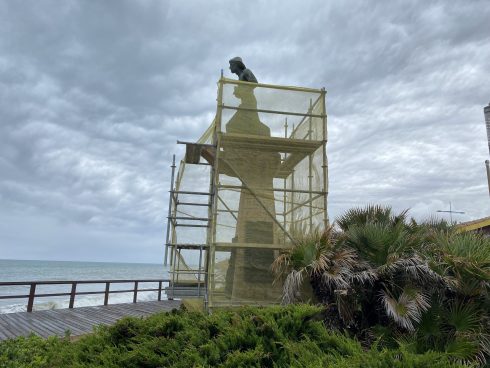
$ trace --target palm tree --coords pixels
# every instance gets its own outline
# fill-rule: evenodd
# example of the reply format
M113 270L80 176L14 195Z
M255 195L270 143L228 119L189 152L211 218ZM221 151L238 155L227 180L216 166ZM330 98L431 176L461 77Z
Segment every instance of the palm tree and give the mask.
M490 354L490 239L480 234L438 231L432 238L428 248L427 256L430 260L431 265L444 281L445 288L439 289L434 293L439 303L433 307L437 310L438 319L426 318L416 334L425 336L422 347L445 351L461 361L471 361L476 359L481 362L485 362ZM441 338L433 339L434 335L427 331L433 331L436 327L445 332ZM435 314L431 310L428 314ZM427 341L427 337L432 338Z
M292 303L299 299L306 285L310 286L317 300L326 306L325 321L328 327L352 332L362 340L369 343L375 334L382 332L384 344L390 342L411 347L419 352L430 350L445 351L457 360L466 361L478 360L483 363L489 354L489 320L490 240L476 235L457 233L454 228L443 221L430 220L419 224L415 220L407 218L407 210L395 215L389 207L370 205L365 208L349 210L337 220L338 230L330 225L324 232L318 231L308 235L298 235L296 244L278 257L272 266L277 276L285 278L283 303Z
M339 219L343 233L340 239L348 247L355 250L359 258L364 261L365 272L369 272L371 285L366 284L365 280L353 280L353 289L358 293L360 306L363 317L362 329L379 324L386 324L392 322L398 327L406 330L413 331L423 312L429 308L430 302L428 296L433 284L438 281L438 275L431 270L428 264L418 252L421 247L423 234L417 227L415 221L407 222L406 210L395 216L390 207L369 206L364 209L352 209Z
M307 234L301 231L294 231L296 240L292 248L282 253L273 263L272 268L278 279L285 278L283 286L283 304L288 304L303 299L313 298L326 306L328 323L329 327L339 329L346 327L344 321L341 316L345 314L346 319L353 318L348 314L352 312L344 302L342 295L347 296L353 276L362 277L361 275L355 275L355 271L361 262L354 250L344 247L338 247L338 235L333 226L329 226L323 232L317 231Z

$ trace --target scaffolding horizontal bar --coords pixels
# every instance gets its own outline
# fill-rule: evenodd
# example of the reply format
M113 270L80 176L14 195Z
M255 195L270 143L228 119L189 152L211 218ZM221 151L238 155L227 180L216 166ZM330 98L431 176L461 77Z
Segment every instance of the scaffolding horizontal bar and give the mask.
M313 153L324 145L326 141L324 140L312 140L272 137L267 137L248 134L227 133L219 132L220 147L224 149L229 148L240 148L260 151L261 152L275 152L292 153L299 154L302 158Z
M209 218L199 217L194 217L176 216L169 216L168 219L177 220L188 220L203 221L207 221L211 220Z
M184 243L180 243L178 244L168 244L166 245L170 247L174 247L177 249L202 249L204 250L208 248L208 245L206 244L202 244Z
M196 225L190 224L181 224L177 223L173 226L178 227L176 226L181 227L201 227L206 228L210 226L208 225L202 225L194 224Z
M259 83L248 82L232 79L227 78L223 78L219 81L224 84L247 85L253 86L255 89L256 87L282 90L286 90L300 92L304 92L318 94L325 94L326 92L324 88L320 89L309 88L305 87L290 86L278 85Z
M246 248L272 249L288 249L292 247L292 245L283 243L279 244L275 244L253 243L229 243L219 242L214 244L216 251L229 250L233 249Z
M321 191L309 191L308 189L302 190L289 189L277 188L254 188L254 190L259 191L269 191L282 192L299 193L310 194L308 193L323 195L327 194L327 192ZM218 184L217 186L218 188L229 189L247 189L246 187L237 185L232 185Z
M194 144L206 147L212 147L216 148L216 145L210 144L205 144L194 142L189 142L181 141L177 140L177 144Z
M204 206L209 207L212 205L205 203L199 203L187 202L183 202L177 201L176 205L181 205L198 206Z
M184 191L178 191L172 190L174 191L170 191L170 193L175 194L184 194L201 195L212 195L212 193L206 192L202 192Z
M322 197L322 194L319 194L303 202L298 204L294 207L283 213L283 215L287 215L292 212L302 207L306 206L321 197ZM320 208L318 207L313 207L316 208Z
M202 270L172 270L168 272L171 274L206 274L207 272L201 269Z
M236 210L232 210L224 209L226 210L220 209L222 210L218 209L217 208L216 212L222 212L233 213L237 213L240 211Z
M281 111L277 110L261 109L248 108L242 107L236 107L222 104L222 108L224 109L228 109L240 111L248 111L266 113L283 115L298 116L307 117L324 118L327 116L324 114L314 114L306 112L307 113L289 112Z

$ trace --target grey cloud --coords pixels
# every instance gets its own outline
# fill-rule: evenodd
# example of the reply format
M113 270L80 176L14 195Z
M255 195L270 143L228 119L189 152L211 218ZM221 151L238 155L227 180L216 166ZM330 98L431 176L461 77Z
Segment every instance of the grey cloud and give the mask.
M118 260L152 261L162 253L171 154L184 152L175 140L196 140L213 119L216 105L216 82L222 70L230 78L227 59L240 54L261 82L327 88L329 121L330 215L332 219L350 207L374 202L392 205L398 211L409 207L413 216L423 219L450 202L467 213L458 219L465 220L488 215L490 210L483 161L488 158L482 108L489 102L490 37L486 29L490 11L485 1L423 1L339 2L303 1L301 5L281 1L261 2L63 1L44 0L27 2L0 2L0 101L0 217L4 223L0 236L0 259L21 257L30 250L36 258L112 260L119 243ZM205 175L193 174L196 185L205 186ZM26 228L32 234L14 235Z

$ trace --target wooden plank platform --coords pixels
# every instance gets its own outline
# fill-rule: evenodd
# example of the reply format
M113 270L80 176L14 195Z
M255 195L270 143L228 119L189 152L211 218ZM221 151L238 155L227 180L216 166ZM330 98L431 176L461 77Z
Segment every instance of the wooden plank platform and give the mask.
M3 340L20 336L27 336L32 333L43 337L47 337L55 335L60 336L65 336L65 332L69 330L71 336L79 336L92 332L94 326L99 325L109 325L124 317L128 316L141 317L163 311L169 311L180 306L181 302L176 300L166 300L164 301L154 301L133 303L117 304L102 306L80 307L72 309L63 309L36 311L29 313L25 312L4 314L0 314L0 340Z

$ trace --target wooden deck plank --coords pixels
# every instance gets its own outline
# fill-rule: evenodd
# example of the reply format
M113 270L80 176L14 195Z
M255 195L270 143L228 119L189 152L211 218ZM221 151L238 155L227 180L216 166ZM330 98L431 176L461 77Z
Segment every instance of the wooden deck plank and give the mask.
M95 324L93 323L104 324L110 322L101 316L100 315L98 319L96 318L91 318L85 313L81 313L74 310L70 315L65 317L66 318L72 318L77 321L80 325L87 325L92 326Z
M44 313L40 318L32 318L32 316L28 316L30 324L32 328L37 330L38 324L41 326L46 326L43 332L51 331L53 333L59 334L64 333L66 329L64 324L56 318L52 318L48 313ZM47 335L50 336L49 332Z
M18 318L18 316L14 312L12 315L8 315L4 320L8 323L9 327L10 330L15 334L26 336L30 334L32 332L34 332L30 324L28 319ZM37 331L40 332L42 331Z
M63 331L60 326L55 325L45 320L44 316L41 316L34 321L30 315L20 315L16 313L6 315L8 320L9 320L11 325L18 327L22 335L26 336L32 333L45 337L49 336L53 334L61 334Z
M56 314L54 310L46 311L43 316L43 321L47 324L58 326L63 330L63 333L68 330L69 330L71 334L83 334L86 329L89 325L88 324L84 327L79 326L75 323L76 319L74 317L70 320L64 318L60 318L60 314Z
M104 311L97 311L93 313L89 313L89 311L85 310L81 311L78 311L78 313L73 313L73 316L80 319L88 322L92 324L98 324L96 323L105 324L109 324L114 322L115 318L112 317L111 314Z
M101 324L105 325L109 325L126 316L142 317L162 311L169 311L180 306L180 301L166 301L156 301L122 304L114 304L105 306L83 307L71 309L61 309L55 310L35 311L31 313L24 312L5 314L0 314L0 340L22 336L26 336L32 333L44 337L56 335L63 336L68 329L72 336L77 336L92 332L94 327Z
M15 335L15 332L16 334L14 327L16 326L12 326L0 313L0 326L3 330L6 335L11 336Z
M10 338L16 336L17 333L10 324L2 319L0 314L0 328L2 329L4 337L6 338Z
M117 320L123 318L123 317L132 315L132 310L121 310L118 308L110 308L105 309L99 309L92 311L87 311L86 316L88 318L97 320L99 318L104 320L109 324L113 323Z
M79 316L76 312L76 309L67 311L71 312L67 314L65 310L55 311L49 311L52 313L47 313L45 314L51 315L58 320L63 322L64 323L72 323L76 326L80 326L83 329L85 329L87 325L91 325L92 321L82 319Z

